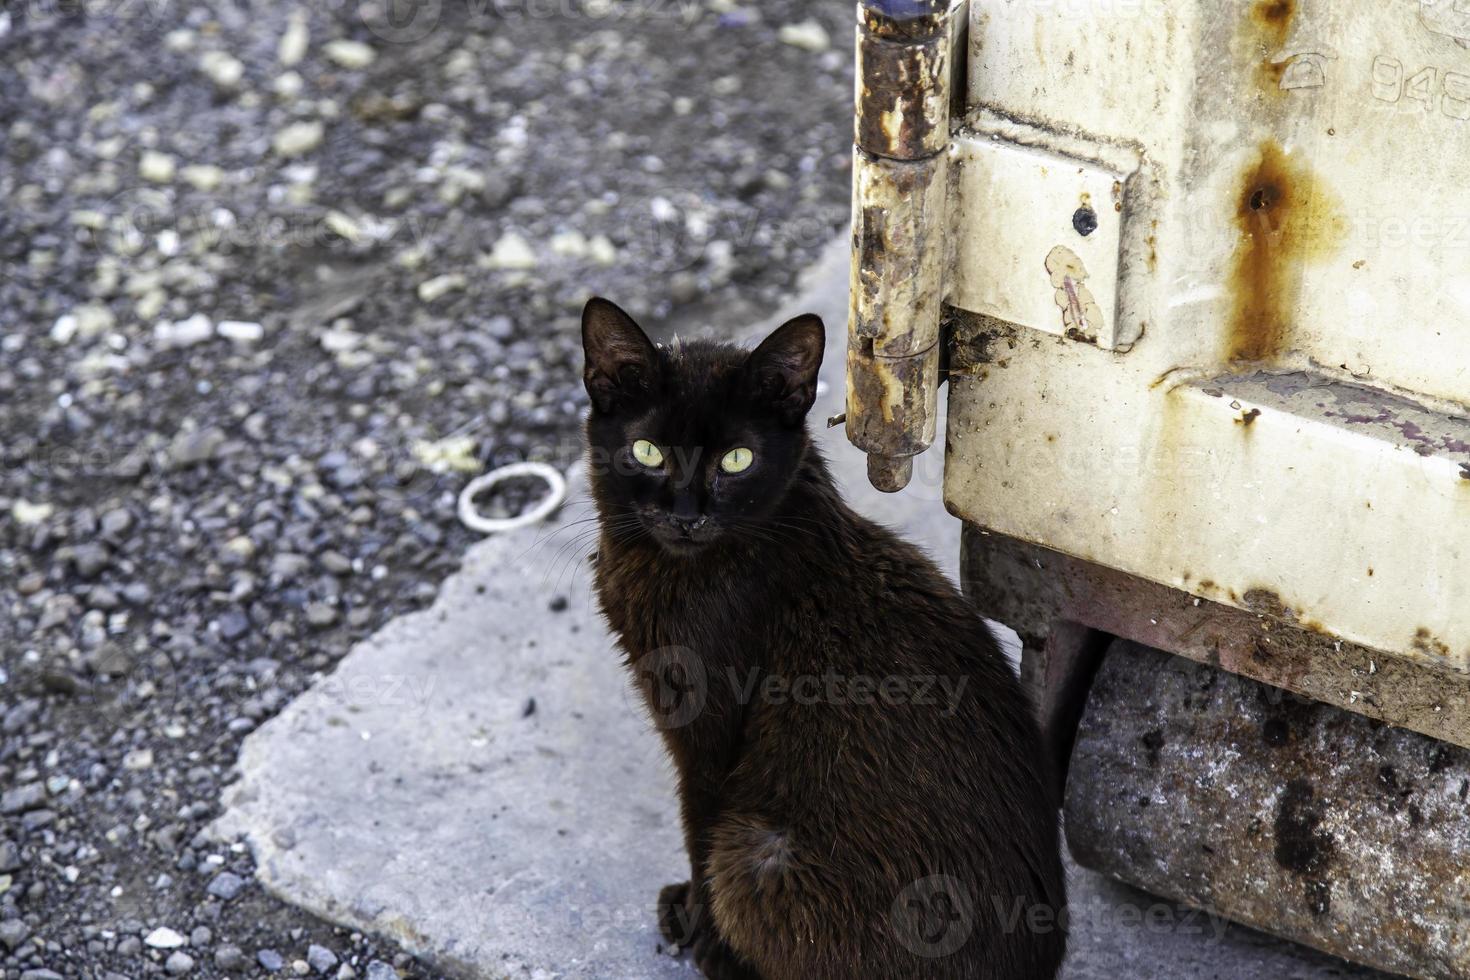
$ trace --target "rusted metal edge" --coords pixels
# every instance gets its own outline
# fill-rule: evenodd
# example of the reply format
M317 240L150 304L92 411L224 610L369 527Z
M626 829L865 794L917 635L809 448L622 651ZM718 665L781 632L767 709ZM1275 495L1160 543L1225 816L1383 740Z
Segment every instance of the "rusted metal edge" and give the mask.
M1024 673L1043 685L1037 692L1044 714L1055 701L1051 691L1066 677L1066 669L1048 670L1047 638L1056 623L1068 622L1132 640L1394 725L1470 748L1470 675L1446 666L1421 662L1340 640L1294 620L1286 606L1265 593L1250 595L1251 612L1224 605L1070 556L964 524L961 583L983 614L1015 628L1025 644Z
M857 97L855 119L855 141L866 153L902 160L922 159L943 151L949 140L950 110L950 34L946 23L943 32L919 39L890 40L859 27L856 46Z
M858 6L859 26L878 37L903 41L921 41L936 36L947 29L948 15L951 5L949 0L861 0Z

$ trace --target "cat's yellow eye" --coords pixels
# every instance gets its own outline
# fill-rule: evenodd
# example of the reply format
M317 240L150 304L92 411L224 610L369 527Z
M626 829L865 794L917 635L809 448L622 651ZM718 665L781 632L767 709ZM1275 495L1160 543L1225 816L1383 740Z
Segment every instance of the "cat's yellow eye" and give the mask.
M633 443L632 449L635 459L641 464L650 468L657 468L663 464L664 458L660 449L648 440L639 439Z
M753 453L749 448L740 447L731 450L724 455L720 462L720 468L727 473L734 474L742 472L749 468L753 461Z

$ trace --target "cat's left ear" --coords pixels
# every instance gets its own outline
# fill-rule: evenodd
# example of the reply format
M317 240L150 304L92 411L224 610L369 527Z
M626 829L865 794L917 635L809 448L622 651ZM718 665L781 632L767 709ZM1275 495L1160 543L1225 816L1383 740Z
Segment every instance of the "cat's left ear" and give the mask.
M771 400L777 413L789 425L797 425L803 420L815 401L818 374L825 346L825 331L821 318L813 314L804 314L788 321L779 327L750 354L745 365L746 376L761 396Z
M658 375L658 357L655 347L632 317L610 301L594 296L584 307L582 322L585 363L583 381L596 410L606 413L613 411L620 403L634 401L651 393Z

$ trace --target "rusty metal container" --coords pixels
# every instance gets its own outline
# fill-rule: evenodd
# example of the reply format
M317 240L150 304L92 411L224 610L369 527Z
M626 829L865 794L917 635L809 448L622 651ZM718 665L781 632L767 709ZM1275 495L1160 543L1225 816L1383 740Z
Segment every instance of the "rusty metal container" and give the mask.
M1457 0L1057 0L969 0L965 3L873 0L859 9L847 434L868 455L874 485L896 491L909 480L913 457L943 438L945 505L964 521L965 585L986 614L1017 629L1055 754L1065 767L1102 649L1119 636L1452 745L1470 746L1470 191L1470 12ZM947 430L936 432L939 386L948 382Z

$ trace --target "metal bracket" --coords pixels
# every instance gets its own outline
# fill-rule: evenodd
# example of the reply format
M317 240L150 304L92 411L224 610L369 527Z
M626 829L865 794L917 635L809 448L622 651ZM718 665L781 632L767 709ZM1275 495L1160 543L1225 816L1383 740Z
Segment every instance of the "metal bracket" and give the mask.
M967 4L933 0L864 0L859 9L853 199L853 255L848 349L847 433L851 442L869 454L869 477L874 486L889 493L903 488L912 476L912 457L934 442L940 353L939 340L946 249L948 152L953 84L952 51L963 34Z

